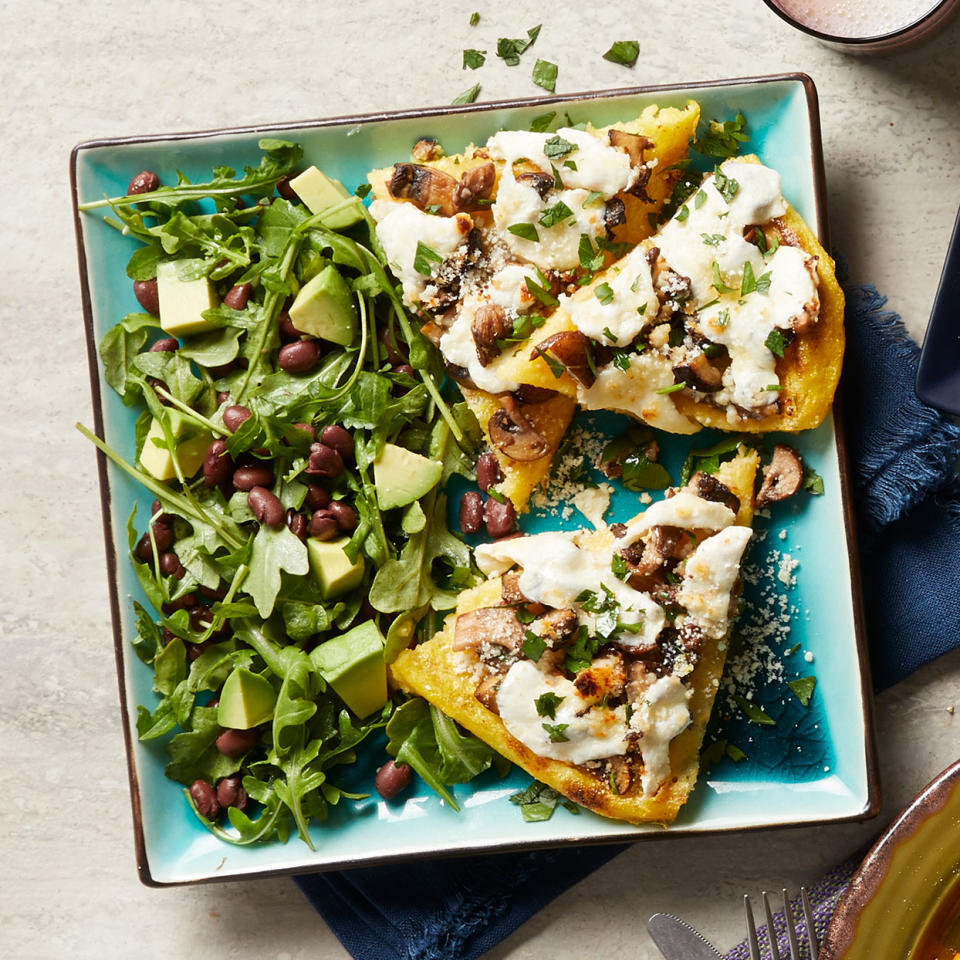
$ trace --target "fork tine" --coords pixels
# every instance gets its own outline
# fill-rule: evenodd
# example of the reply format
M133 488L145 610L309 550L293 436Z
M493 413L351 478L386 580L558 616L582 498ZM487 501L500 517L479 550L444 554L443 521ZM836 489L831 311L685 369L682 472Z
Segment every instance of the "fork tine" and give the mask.
M819 947L811 904L805 887L801 887L800 891L805 922L806 924L808 941L810 950L811 960L818 960Z
M750 953L750 960L762 960L759 948L753 913L749 896L744 894L744 904L747 933L747 937Z
M771 949L772 960L781 960L778 943L777 935L767 892L763 891L762 897L766 921L768 941Z
M784 908L784 915L790 948L790 956L791 960L800 960L800 953L799 946L796 935L795 922L787 891L784 887L782 893Z

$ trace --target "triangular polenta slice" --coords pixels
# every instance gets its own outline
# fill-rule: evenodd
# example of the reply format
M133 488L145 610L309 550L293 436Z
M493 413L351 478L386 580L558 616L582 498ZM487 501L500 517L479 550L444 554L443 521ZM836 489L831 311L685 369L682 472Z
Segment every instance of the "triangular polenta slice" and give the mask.
M623 208L620 223L612 227L612 246L595 250L606 266L615 261L618 244L636 244L653 231L657 215L670 195L678 174L677 164L684 160L699 119L699 106L692 101L683 108L647 107L637 119L600 128L587 125L584 131L601 143L608 144L612 133L643 138L650 142L641 153L647 168L640 188L615 194ZM492 162L497 171L494 182L487 185L483 204L471 206L468 226L480 231L485 248L498 231L490 206L496 201L505 163L498 157L491 158L486 148L469 147L462 155L431 157L431 147L418 144L416 163L374 170L368 176L376 206L374 214L382 217L387 204L415 204L438 215L451 214L459 204L450 200L453 180L461 184L473 183L470 177ZM538 397L522 406L524 416L543 439L543 454L535 459L515 459L491 440L490 420L502 408L495 391L466 384L462 387L465 398L480 424L505 476L498 490L510 498L518 510L525 510L531 493L547 476L555 453L577 408L571 391L561 389L554 397ZM557 391L556 378L539 376L535 367L531 371L517 370L527 353L524 342L516 351L510 346L487 366L491 374L513 383ZM438 339L462 304L455 304L445 311L446 316L425 325L424 330ZM408 270L403 294L409 307L420 310L424 306L417 301L417 278ZM546 173L562 177L576 167L576 151L564 161L559 157ZM544 321L544 330L550 329L552 306L543 302L533 305ZM530 176L544 175L541 169L522 159L517 166ZM431 184L422 169L433 169L451 179ZM397 169L402 167L411 182L391 185ZM531 263L524 271L538 282L544 278ZM427 270L437 262L428 259L418 265Z
M409 694L422 696L507 758L575 802L605 816L635 823L673 821L695 785L704 731L713 706L728 648L730 598L712 606L693 588L685 595L688 582L681 568L676 596L686 598L692 612L680 613L673 607L671 637L695 635L691 626L699 615L703 625L697 654L684 662L686 647L675 648L671 671L657 680L672 691L674 712L686 710L685 727L661 744L655 759L653 735L648 758L644 751L644 716L640 717L637 745L622 758L576 763L539 754L509 731L501 716L478 699L478 695L499 708L501 692L519 663L524 665L517 673L531 674L537 644L528 647L529 634L525 635L523 651L509 668L492 702L485 686L488 676L478 654L457 640L462 617L486 617L491 610L497 623L513 609L527 610L524 628L549 637L551 631L542 625L561 612L549 610L540 620L530 618L529 611L543 609L526 605L515 595L524 581L513 572L495 577L460 595L457 611L448 617L443 630L427 642L400 654L390 669L393 684ZM741 448L734 460L723 464L713 478L696 475L670 508L655 504L629 524L619 541L611 529L580 533L574 541L581 552L606 558L634 533L663 515L664 509L673 509L676 515L691 517L686 523L710 523L710 517L722 513L728 526L713 534L709 529L692 529L683 534L700 545L720 538L733 539L733 532L751 525L754 482L758 459L756 453ZM577 695L593 696L598 718L618 717L615 710L601 696L604 676L598 669L613 648L607 646L595 651L596 660L576 674ZM559 723L563 706L555 697L536 699L538 720L553 728L549 735L563 737L570 727ZM726 575L714 566L698 571L708 558L709 547L700 555L695 550L684 562L692 566L690 585L700 576ZM540 660L565 657L577 640L567 640L554 650L541 651ZM636 708L650 720L663 705L659 698L652 702L636 700ZM492 622L483 640L499 650L498 641L508 643ZM641 535L645 542L677 528L655 526ZM631 663L629 676L644 675L645 667L634 668L636 661L625 654L620 658ZM657 644L676 643L660 630ZM651 662L667 655L660 650L650 652ZM605 733L600 719L595 724L599 736ZM651 607L646 617L654 622L657 613ZM693 666L681 681L675 677ZM735 569L727 571L728 580L737 573ZM744 543L750 534L735 537ZM740 503L735 505L727 494L732 494ZM569 684L560 691L569 696ZM571 749L582 749L578 740ZM626 618L625 607L617 615ZM649 696L657 687L648 686Z

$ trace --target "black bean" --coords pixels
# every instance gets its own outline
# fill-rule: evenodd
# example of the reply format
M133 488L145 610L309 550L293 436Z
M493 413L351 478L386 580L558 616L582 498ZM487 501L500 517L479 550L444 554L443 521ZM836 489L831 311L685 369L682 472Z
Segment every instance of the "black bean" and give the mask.
M168 524L157 521L153 525L154 539L158 554L163 554L170 550L174 538L172 529ZM153 549L148 531L139 539L135 552L136 558L145 563L152 563L153 557Z
M175 579L182 579L186 571L176 554L168 551L159 555L159 566L161 573L165 576L171 576Z
M310 536L320 540L327 541L334 539L339 533L339 529L336 518L328 509L321 509L314 512L309 522L309 530Z
M197 587L202 596L212 601L224 600L228 589L223 585L219 585L215 588L211 588L201 585Z
M301 540L305 539L308 531L309 521L305 515L297 512L291 508L287 510L286 519L287 525L291 532Z
M309 372L317 363L320 353L316 342L312 340L298 340L287 344L280 349L277 362L279 367L286 372L296 374Z
M246 407L241 405L232 405L225 408L222 415L224 425L232 434L252 415L250 410Z
M216 738L215 745L217 750L224 755L236 759L242 756L253 747L259 738L259 734L256 728L248 729L239 729L227 728Z
M358 521L358 517L355 509L344 501L332 501L327 509L334 517L341 532L347 533L351 533L356 529Z
M293 341L300 341L301 333L293 324L288 313L284 311L278 317L278 327L281 338L288 342Z
M331 496L328 490L317 484L310 484L307 488L305 499L305 505L312 510L322 509L328 506L331 501Z
M216 797L221 807L235 807L242 811L247 807L248 795L242 786L241 777L236 774L219 780L216 790Z
M205 486L214 487L229 482L234 472L234 464L232 459L226 451L227 447L226 442L220 438L216 438L210 445L203 461L203 475Z
M339 452L333 448L323 443L316 443L311 446L308 464L306 472L313 475L334 478L340 475L344 469L343 461Z
M159 316L159 301L157 281L156 278L144 281L134 281L133 286L133 290L135 297L145 311L154 316Z
M252 293L252 285L248 283L235 285L224 295L223 304L226 306L236 310L243 310L246 306Z
M483 524L484 514L483 496L475 491L467 491L461 498L459 509L459 527L464 534L473 534L479 532Z
M214 819L220 814L220 806L217 800L216 792L210 784L203 780L197 779L190 785L189 792L198 813L207 819Z
M218 406L226 402L230 397L229 391L219 391L217 394L217 402Z
M492 452L488 452L481 455L478 460L476 469L478 485L483 492L487 493L490 487L498 483L503 480L503 474L496 456Z
M179 348L179 344L176 338L170 337L166 337L155 342L149 347L149 352L153 353L164 352L174 352Z
M375 782L377 791L384 800L391 800L408 787L411 779L411 768L406 764L398 764L391 758L377 771Z
M211 624L213 620L213 616L210 611L210 608L202 604L198 604L188 610L190 626L193 631L199 633L204 633Z
M408 364L401 364L394 367L393 372L399 374L403 374L412 378L416 378L416 373L413 367Z
M277 192L283 198L293 203L297 203L301 200L290 185L291 180L293 179L293 175L287 175L278 179L276 186Z
M236 490L247 492L258 486L267 488L273 486L273 470L265 464L249 464L238 467L234 470L232 479L233 485Z
M134 195L143 193L152 192L159 188L160 182L158 175L154 172L149 170L143 170L132 177L127 186L127 195Z
M192 662L199 658L204 651L204 644L200 643L186 643L186 652L188 661Z
M164 523L168 525L172 525L174 521L173 515L166 513L162 513L162 506L159 500L155 499L152 503L151 510L151 515L157 518L153 522L160 523ZM158 517L156 515L158 514L162 514Z
M277 527L283 525L285 518L285 511L281 502L270 490L263 486L255 486L248 491L247 504L259 523L272 527Z
M323 443L337 450L344 459L354 456L354 440L349 431L339 425L331 424L323 428L320 439Z
M176 599L162 604L161 610L165 615L169 615L181 609L189 609L197 604L197 599L194 593L187 593Z
M511 501L507 499L502 503L491 497L486 502L484 509L484 520L487 532L492 537L497 538L505 536L513 531L516 519L515 509Z

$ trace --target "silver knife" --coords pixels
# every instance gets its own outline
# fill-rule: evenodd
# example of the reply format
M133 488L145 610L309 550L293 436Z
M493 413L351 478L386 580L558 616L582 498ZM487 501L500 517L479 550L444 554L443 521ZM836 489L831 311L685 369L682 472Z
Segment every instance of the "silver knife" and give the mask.
M666 960L722 960L721 954L698 932L690 925L675 916L659 913L652 916L647 923L647 931Z

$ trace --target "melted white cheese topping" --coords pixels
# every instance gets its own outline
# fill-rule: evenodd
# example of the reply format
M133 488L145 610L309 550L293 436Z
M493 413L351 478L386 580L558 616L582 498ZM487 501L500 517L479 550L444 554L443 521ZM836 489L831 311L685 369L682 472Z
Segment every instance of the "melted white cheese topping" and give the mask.
M571 297L565 295L560 298L560 308L565 309L576 327L586 335L604 345L623 347L631 343L643 329L656 318L659 308L659 301L654 290L650 265L646 258L646 249L639 246L605 273L604 280L610 292L601 299L594 289L585 290Z
M742 555L751 537L750 527L731 526L702 541L686 562L682 582L677 599L707 636L721 638L728 629L731 592L739 572Z
M691 721L688 703L688 692L679 678L675 676L667 676L659 679L645 691L643 700L631 717L630 729L641 733L640 747L644 765L642 784L644 796L653 796L671 773L669 750L671 740L688 727Z
M511 735L522 742L537 755L576 764L617 755L623 755L627 748L626 735L628 731L624 704L614 709L594 707L580 695L573 683L561 675L544 671L531 661L521 660L511 666L497 692L497 705L501 720ZM557 705L555 719L540 716L536 709L536 699L546 693L552 693L564 699ZM553 742L545 725L566 725L562 732L567 741Z
M730 526L735 520L735 513L723 503L707 500L684 488L673 496L654 503L635 521L629 525L625 534L621 541L621 545L628 545L634 542L656 526L673 526L688 530L720 530Z
M478 388L493 393L507 392L518 389L518 382L503 375L500 371L500 365L495 363L485 367L481 365L472 331L472 324L476 309L486 300L476 295L469 295L463 302L455 320L440 338L439 348L446 361L465 368Z
M404 298L411 303L419 298L441 264L432 260L428 260L431 272L430 277L414 269L418 242L422 242L444 260L452 255L465 240L470 228L470 218L463 215L444 217L427 214L412 203L378 200L370 206L371 214L377 222L376 231L377 237L383 247L394 275L401 281Z

